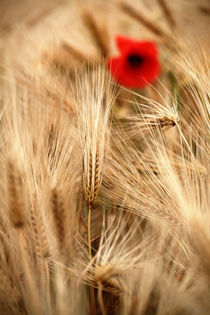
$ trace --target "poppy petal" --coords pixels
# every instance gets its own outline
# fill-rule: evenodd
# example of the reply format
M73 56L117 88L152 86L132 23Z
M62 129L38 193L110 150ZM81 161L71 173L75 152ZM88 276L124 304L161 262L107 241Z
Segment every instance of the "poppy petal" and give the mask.
M122 59L119 57L115 57L113 58L109 58L107 62L108 69L109 69L112 75L119 84L121 82L120 77L121 79L124 75L124 71L123 68L124 68L122 63Z
M117 57L113 57L108 59L107 65L114 79L120 84L126 87L131 88L140 88L144 87L154 81L160 72L160 65L158 59L158 49L156 45L153 41L139 41L127 38L120 36L116 36L116 43L119 49L121 54Z
M120 35L117 35L115 39L116 41L117 46L120 51L123 52L129 48L131 44L132 45L133 44L133 40L132 40L128 38L126 38Z

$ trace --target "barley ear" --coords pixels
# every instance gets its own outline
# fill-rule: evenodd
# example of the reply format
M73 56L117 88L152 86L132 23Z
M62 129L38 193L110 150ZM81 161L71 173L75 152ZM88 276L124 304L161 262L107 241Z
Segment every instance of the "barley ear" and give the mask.
M24 224L24 208L23 193L23 189L21 179L14 163L10 161L7 165L7 175L8 191L9 205L9 209L10 219L15 228L22 228Z

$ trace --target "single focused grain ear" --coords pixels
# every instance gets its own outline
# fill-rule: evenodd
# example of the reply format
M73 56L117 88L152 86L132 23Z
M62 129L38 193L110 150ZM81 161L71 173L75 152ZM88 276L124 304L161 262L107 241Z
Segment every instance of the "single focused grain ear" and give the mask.
M99 67L98 70L88 73L84 73L78 83L78 90L75 96L75 102L77 103L78 117L78 126L80 135L81 147L83 150L83 165L84 169L83 180L84 193L87 203L89 211L88 220L88 230L89 254L91 258L91 239L90 230L92 206L96 203L102 179L102 170L109 151L109 139L111 119L110 113L113 102L114 91L112 91L110 85L111 83L108 75L102 67Z

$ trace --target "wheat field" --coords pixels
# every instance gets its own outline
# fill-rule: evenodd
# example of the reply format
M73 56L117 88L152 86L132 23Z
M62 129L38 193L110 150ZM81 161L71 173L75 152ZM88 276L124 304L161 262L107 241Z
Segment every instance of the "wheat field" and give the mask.
M0 0L0 315L7 315L110 315L210 315L210 229L209 192L209 149L210 79L209 75L210 53L210 5L208 0L129 0L20 0ZM152 65L147 62L144 67L150 81L140 84L135 80L136 70L121 66L123 82L119 82L115 69L111 73L112 63L121 61L129 45L139 47L146 42L156 49L152 58L158 68L151 78ZM135 57L131 66L137 67L145 61Z

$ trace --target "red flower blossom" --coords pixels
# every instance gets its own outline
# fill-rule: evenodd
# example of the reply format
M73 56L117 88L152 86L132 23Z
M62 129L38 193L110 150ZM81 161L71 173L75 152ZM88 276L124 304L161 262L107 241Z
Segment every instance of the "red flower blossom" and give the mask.
M160 71L160 67L158 59L158 51L157 47L155 43L151 41L139 41L120 36L117 36L116 39L117 46L121 54L116 57L112 57L108 59L107 65L112 75L118 83L126 87L131 88L140 88L144 87L153 81L158 75Z

